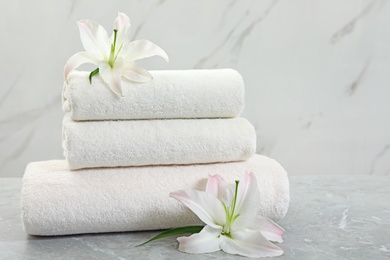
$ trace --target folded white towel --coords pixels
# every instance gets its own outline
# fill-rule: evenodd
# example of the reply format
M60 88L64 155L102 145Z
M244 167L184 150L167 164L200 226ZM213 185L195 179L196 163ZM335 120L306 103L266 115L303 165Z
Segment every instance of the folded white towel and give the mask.
M91 86L88 79L89 73L76 71L71 74L67 84L64 84L63 99L63 112L70 112L72 119L77 121L86 120L138 119L185 118L204 118L237 117L242 112L244 105L244 85L242 77L238 72L232 69L220 69L216 70L184 70L150 71L154 79L145 84L135 84L123 79L122 85L124 97L118 97L106 86L100 76L93 77Z
M202 222L189 210L176 200L169 197L169 193L176 190L199 189L204 190L208 175L221 174L227 182L233 182L241 173L252 172L256 175L260 193L260 199L258 203L258 213L276 220L285 216L289 203L289 187L287 173L275 160L259 155L255 155L247 161L239 162L199 165L132 167L92 169L76 171L68 171L66 161L58 160L31 163L27 166L23 181L21 198L22 218L25 230L28 234L37 235L61 235L83 233L94 233L162 229L190 225L196 225Z
M255 153L256 145L256 134L253 126L245 118L213 119L191 119L157 120L104 121L90 121L74 122L66 114L63 123L63 142L64 154L71 169L102 167L155 165L207 163L245 160L249 158Z

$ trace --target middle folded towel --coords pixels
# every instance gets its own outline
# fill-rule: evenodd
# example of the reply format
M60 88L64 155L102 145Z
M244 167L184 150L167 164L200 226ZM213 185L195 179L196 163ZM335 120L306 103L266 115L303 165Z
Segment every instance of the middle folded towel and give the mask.
M186 164L210 163L246 160L254 154L256 149L256 135L254 127L244 118L212 119L139 120L123 121L94 121L76 122L71 120L67 113L63 122L63 141L64 155L68 162L70 169L103 167L155 165Z

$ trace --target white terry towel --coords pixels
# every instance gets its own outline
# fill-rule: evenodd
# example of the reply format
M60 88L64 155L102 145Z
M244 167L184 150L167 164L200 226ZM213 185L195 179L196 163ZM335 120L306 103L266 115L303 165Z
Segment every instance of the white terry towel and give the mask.
M92 121L74 122L66 114L63 123L63 142L64 154L71 169L102 167L155 165L209 163L245 160L249 158L255 153L256 145L256 134L253 126L245 118L213 119L186 119L164 120L140 120L118 121Z
M201 165L130 167L90 169L77 171L68 171L66 162L62 160L47 161L30 163L27 167L23 179L21 199L22 219L26 233L34 235L60 235L84 233L95 233L163 229L191 225L201 224L200 220L181 203L174 199L169 197L170 192L178 190L197 189L204 190L208 175L221 174L227 182L233 183L243 172L252 172L256 175L260 193L260 199L258 203L258 213L276 220L284 217L287 211L289 203L289 186L287 173L276 161L261 155L255 155L247 161Z
M240 115L244 107L244 83L241 75L233 69L219 69L215 70L180 70L150 71L154 79L144 84L138 84L122 79L123 97L116 96L106 85L100 76L92 77L92 86L88 80L89 73L76 71L71 74L67 84L64 84L63 97L63 112L70 112L72 120L80 121L84 120L143 119L182 118L207 118L236 117Z

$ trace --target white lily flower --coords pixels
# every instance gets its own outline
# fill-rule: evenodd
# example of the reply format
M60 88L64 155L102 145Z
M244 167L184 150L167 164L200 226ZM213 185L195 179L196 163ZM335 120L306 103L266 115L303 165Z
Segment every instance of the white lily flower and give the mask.
M66 81L70 72L83 64L88 63L98 66L96 70L92 71L90 75L90 81L93 76L99 73L102 78L114 93L118 95L123 96L121 85L121 80L122 76L131 81L141 83L146 82L152 79L152 75L142 67L135 63L137 60L158 55L168 62L169 59L165 51L153 43L147 40L138 40L130 42L130 30L131 26L129 17L123 13L119 13L114 23L114 30L110 39L105 29L95 22L88 20L82 20L78 22L81 40L85 51L77 53L70 57L65 66L64 71Z
M254 174L244 174L236 184L227 186L220 175L210 176L207 184L206 191L201 191L193 190L172 192L170 196L182 202L198 216L206 225L201 232L192 235L188 237L179 237L179 251L190 253L207 253L222 250L231 254L236 254L249 257L263 257L278 256L283 254L283 250L269 241L283 242L282 237L284 230L270 219L257 215L258 189Z

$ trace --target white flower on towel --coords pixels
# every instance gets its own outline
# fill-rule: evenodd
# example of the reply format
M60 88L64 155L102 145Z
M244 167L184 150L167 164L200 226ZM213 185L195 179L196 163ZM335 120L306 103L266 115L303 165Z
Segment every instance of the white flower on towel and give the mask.
M115 19L113 33L110 39L104 28L95 22L88 20L82 20L78 22L81 40L85 51L79 52L70 57L65 66L64 71L65 80L67 80L69 73L81 65L87 63L93 64L98 66L97 70L92 71L89 77L91 82L92 77L99 73L102 78L114 93L118 95L123 96L121 85L121 77L123 76L129 80L135 82L143 83L152 79L152 75L133 61L157 55L163 58L168 62L169 60L167 54L158 46L147 40L138 40L130 42L130 30L131 26L129 17L123 13L118 13L118 17Z
M257 183L253 174L244 174L238 182L237 180L235 185L226 185L222 177L218 175L210 176L207 184L206 191L201 191L193 190L172 192L170 196L182 202L198 216L206 225L200 232L187 237L179 237L179 251L190 253L205 253L217 251L221 249L226 252L232 254L236 254L249 257L261 257L278 256L283 254L283 250L269 241L282 242L283 229L275 223L267 218L257 215L258 203L258 192Z

